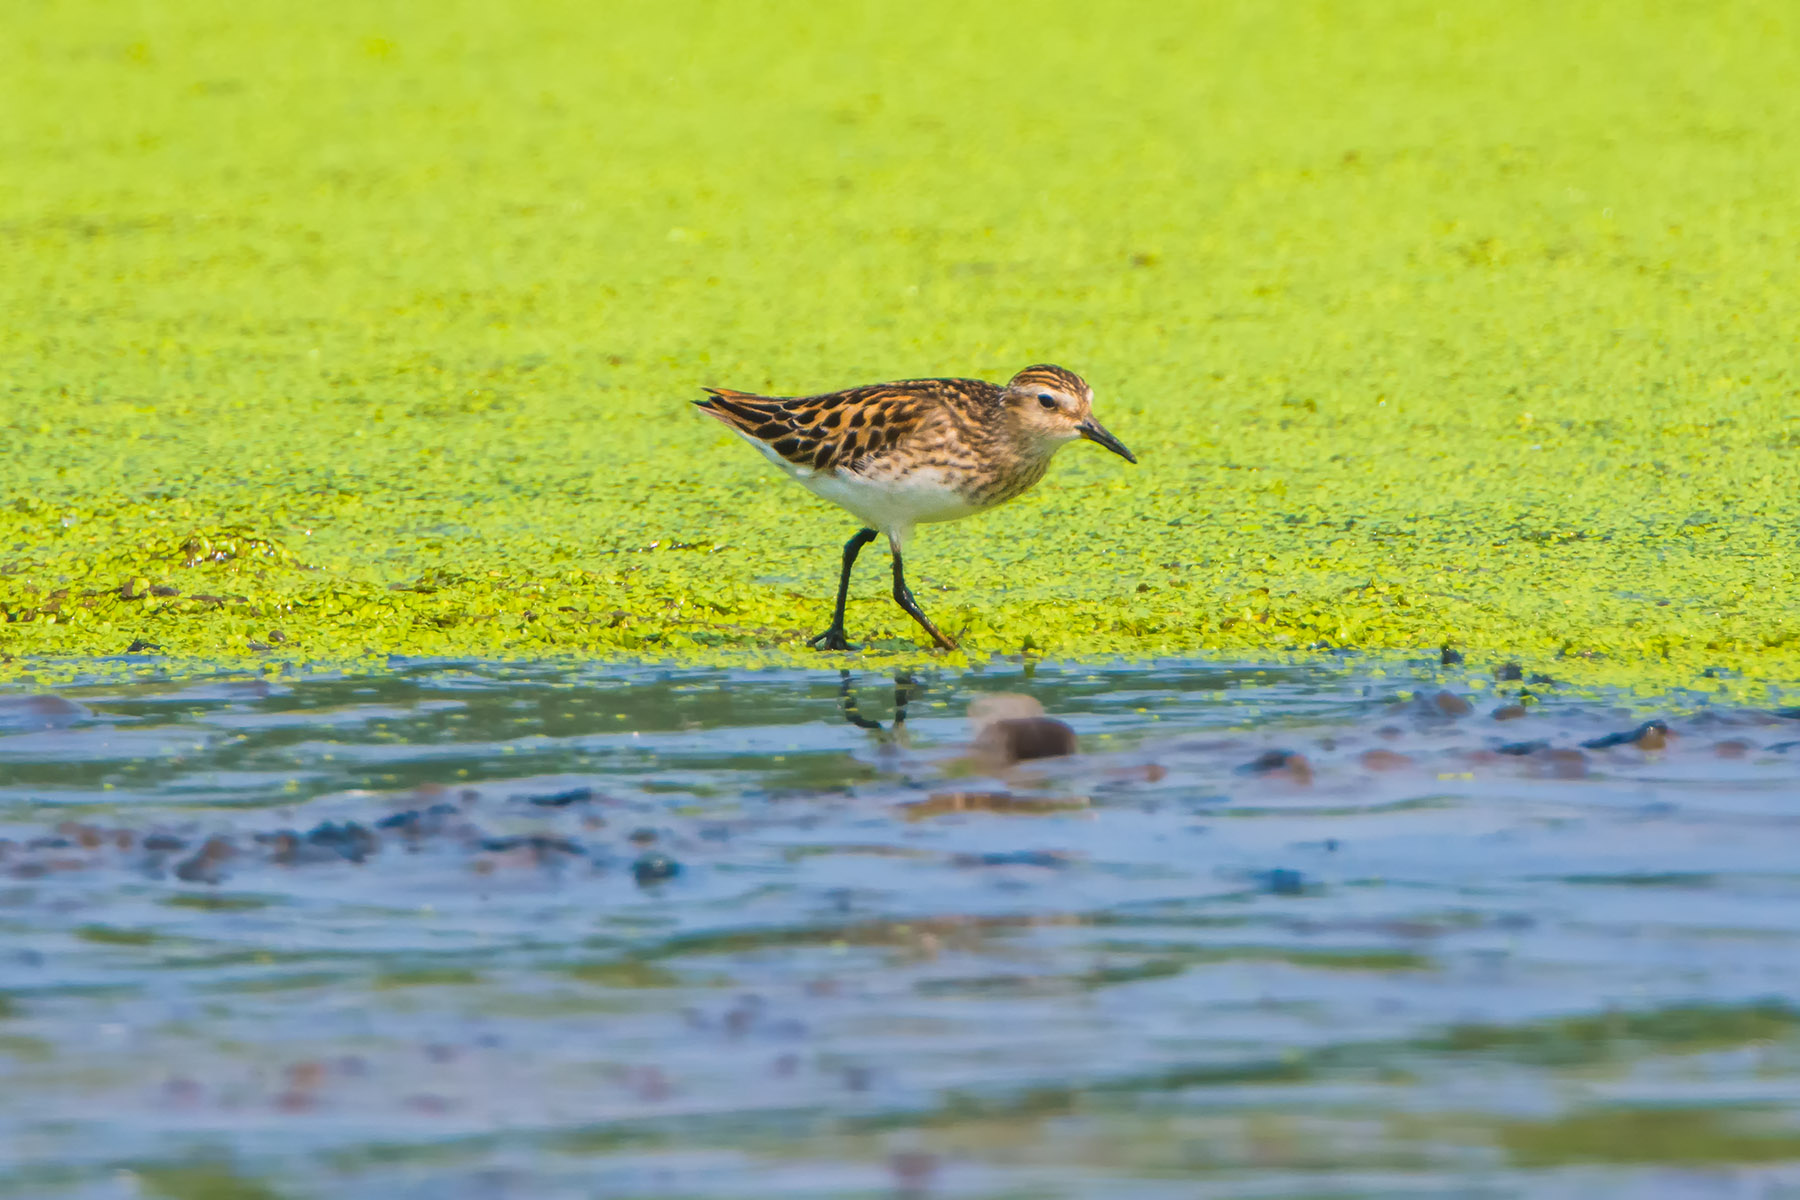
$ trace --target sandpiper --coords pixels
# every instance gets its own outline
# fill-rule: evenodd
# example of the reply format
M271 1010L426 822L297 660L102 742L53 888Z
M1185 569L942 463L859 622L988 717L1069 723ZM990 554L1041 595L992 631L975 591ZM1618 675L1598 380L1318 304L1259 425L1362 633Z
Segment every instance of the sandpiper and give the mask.
M1068 442L1086 438L1135 463L1134 455L1092 417L1092 389L1079 375L1053 364L1027 366L1004 385L969 379L942 378L898 381L803 397L774 397L709 387L710 399L694 403L745 438L810 491L841 506L865 523L846 543L831 626L809 642L822 650L852 650L843 625L852 566L863 547L883 533L892 551L894 600L929 633L938 647L952 651L958 645L922 612L904 579L902 554L916 524L955 520L992 508L1027 491L1043 477L1055 452Z

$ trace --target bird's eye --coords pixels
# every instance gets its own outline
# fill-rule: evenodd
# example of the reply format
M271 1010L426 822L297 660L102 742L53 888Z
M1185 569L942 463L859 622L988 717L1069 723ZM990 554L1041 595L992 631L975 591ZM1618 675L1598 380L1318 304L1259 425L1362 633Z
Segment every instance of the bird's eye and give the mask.
M1056 399L1049 393L1040 393L1037 398L1041 406L1047 409L1055 408L1057 405Z

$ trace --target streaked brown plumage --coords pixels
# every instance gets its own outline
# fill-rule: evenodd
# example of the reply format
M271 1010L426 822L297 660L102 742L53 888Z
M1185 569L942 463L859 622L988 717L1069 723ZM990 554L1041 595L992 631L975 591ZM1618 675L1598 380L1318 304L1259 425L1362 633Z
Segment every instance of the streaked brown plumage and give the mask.
M846 508L868 525L847 543L833 624L812 642L824 649L850 649L842 626L850 569L861 548L879 532L887 534L894 555L894 598L947 650L956 645L923 615L903 581L902 550L916 523L958 519L1012 499L1040 481L1060 446L1083 437L1136 462L1130 452L1091 417L1091 389L1077 374L1046 363L1024 369L1004 386L972 379L941 378L899 381L804 397L773 397L711 387L699 407L732 428L810 490Z

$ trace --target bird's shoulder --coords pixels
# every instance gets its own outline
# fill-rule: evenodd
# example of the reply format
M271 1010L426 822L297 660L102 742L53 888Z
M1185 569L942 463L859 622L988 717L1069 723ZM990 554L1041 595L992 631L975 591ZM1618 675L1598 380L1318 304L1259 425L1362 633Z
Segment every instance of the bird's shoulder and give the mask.
M814 471L857 470L912 441L940 436L947 430L987 416L997 408L1003 388L981 380L934 378L896 381L801 397L773 397L721 388L706 388L712 398L698 405L739 432L763 443L789 464Z

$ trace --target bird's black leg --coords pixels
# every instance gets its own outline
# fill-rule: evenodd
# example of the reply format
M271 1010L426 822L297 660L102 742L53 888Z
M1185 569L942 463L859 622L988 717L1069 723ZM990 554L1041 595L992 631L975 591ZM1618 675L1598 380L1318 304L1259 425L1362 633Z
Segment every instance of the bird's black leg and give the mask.
M848 642L844 626L845 611L852 569L861 549L879 535L873 528L863 528L856 532L844 545L842 567L832 622L828 629L810 640L809 645L826 651L842 651L858 649Z
M918 605L904 579L902 557L897 546L893 550L893 575L894 581L893 596L897 603L923 627L933 638L938 647L947 650L958 649L957 643L938 629L923 612Z

